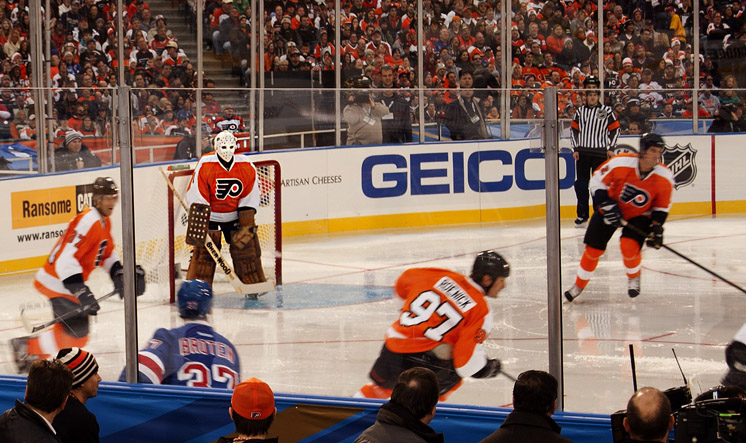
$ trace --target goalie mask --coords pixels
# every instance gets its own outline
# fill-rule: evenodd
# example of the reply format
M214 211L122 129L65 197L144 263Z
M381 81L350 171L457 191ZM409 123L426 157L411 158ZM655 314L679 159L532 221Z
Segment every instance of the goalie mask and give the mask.
M237 139L230 131L222 131L214 138L213 145L216 153L224 162L228 163L232 161L237 145Z
M500 277L508 278L510 271L510 266L502 256L494 251L488 250L478 254L475 260L470 277L476 282L480 284L483 276L487 275L491 276L494 282ZM486 292L490 288L484 288Z
M185 280L182 284L177 295L177 303L180 316L184 318L193 319L204 319L211 311L212 300L213 296L211 287L206 281L200 280Z

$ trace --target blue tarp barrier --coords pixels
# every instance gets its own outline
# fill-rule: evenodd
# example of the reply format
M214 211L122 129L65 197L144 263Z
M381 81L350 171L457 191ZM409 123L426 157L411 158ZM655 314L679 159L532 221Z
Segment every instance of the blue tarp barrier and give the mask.
M204 389L166 386L134 385L105 382L100 385L98 396L88 401L86 405L97 417L101 430L101 441L105 443L143 442L156 443L210 442L233 431L233 425L228 415L231 391L219 389ZM375 400L281 394L276 393L277 417L271 431L271 435L279 435L282 443L307 442L350 443L364 430L373 423L381 401ZM444 432L446 441L462 443L478 442L499 427L511 409L442 404L438 406L437 413L431 425L437 431ZM612 443L610 417L605 415L570 413L558 413L553 417L562 427L562 434L577 443ZM26 379L18 376L0 376L0 410L11 408L16 398L23 399Z
M13 170L37 170L37 151L20 143L13 143L11 144L4 144L0 145L0 156L8 161L8 169ZM29 162L33 162L32 168L29 168Z

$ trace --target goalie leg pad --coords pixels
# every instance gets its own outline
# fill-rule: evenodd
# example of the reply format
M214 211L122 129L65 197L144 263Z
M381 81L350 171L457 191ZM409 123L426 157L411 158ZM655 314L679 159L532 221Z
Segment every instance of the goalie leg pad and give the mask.
M258 237L254 235L242 249L233 244L230 245L230 252L236 274L242 282L246 284L259 283L267 281L262 267L261 258L261 251Z
M187 279L197 279L206 281L211 287L216 267L216 264L212 257L205 247L203 242L202 246L194 246L187 274ZM221 231L209 231L210 236L218 249L221 247Z

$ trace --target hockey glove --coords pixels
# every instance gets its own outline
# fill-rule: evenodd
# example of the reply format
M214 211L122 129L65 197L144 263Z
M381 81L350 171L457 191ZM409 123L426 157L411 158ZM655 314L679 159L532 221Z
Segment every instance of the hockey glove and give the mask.
M249 242L257 232L257 227L254 218L255 211L251 209L238 210L238 221L239 229L231 235L231 241L233 245L242 250Z
M257 226L241 226L232 236L232 242L237 248L242 249L246 247L246 246L253 237L257 230Z
M111 277L114 284L114 288L121 300L124 296L123 267L118 261L112 266L111 273ZM136 295L141 296L145 290L145 271L140 265L136 265L135 269L136 285Z
M647 246L652 247L656 249L660 249L663 244L663 232L664 230L662 226L658 224L653 224L651 227L651 231L648 238L646 242Z
M89 315L95 316L100 309L100 306L96 300L93 294L90 290L86 285L82 285L73 293L78 299L83 309L83 311Z
M497 359L488 359L487 364L479 371L471 376L474 378L493 378L500 374L501 370L501 362Z
M621 220L621 212L617 203L612 200L606 200L599 206L599 210L603 217L604 224L611 226L616 227L620 226Z

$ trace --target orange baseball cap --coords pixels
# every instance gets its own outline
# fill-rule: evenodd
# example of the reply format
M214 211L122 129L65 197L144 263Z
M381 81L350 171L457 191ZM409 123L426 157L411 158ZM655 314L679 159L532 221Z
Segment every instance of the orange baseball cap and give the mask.
M239 416L252 420L259 420L268 418L276 411L273 392L269 386L264 382L256 378L251 378L238 384L234 389L231 401L231 407Z

